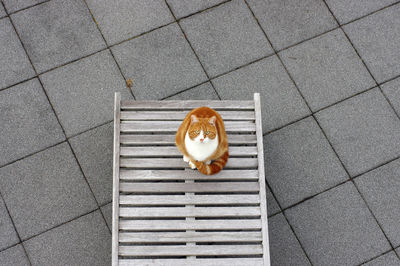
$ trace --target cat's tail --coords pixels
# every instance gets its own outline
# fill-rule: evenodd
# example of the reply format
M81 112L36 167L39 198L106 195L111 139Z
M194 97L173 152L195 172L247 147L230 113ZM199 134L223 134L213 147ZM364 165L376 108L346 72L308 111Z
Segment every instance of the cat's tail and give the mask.
M202 162L196 162L198 161L193 162L198 170L202 173L206 175L211 175L215 174L219 172L223 169L226 164L229 157L229 154L227 150L223 155L208 165L206 163Z

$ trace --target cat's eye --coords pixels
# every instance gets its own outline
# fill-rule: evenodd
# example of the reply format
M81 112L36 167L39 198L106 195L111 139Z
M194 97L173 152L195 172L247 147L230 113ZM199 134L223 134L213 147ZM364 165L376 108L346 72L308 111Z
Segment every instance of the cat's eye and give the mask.
M207 135L211 132L209 131L207 131L206 130L205 135Z
M198 134L201 132L198 130L196 130L195 133Z

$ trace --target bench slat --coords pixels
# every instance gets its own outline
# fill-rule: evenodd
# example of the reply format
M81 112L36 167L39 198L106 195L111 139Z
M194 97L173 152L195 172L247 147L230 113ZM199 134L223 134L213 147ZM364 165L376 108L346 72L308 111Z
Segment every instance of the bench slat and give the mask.
M192 231L190 232L144 232L146 233L139 232L135 233L129 232L123 232L119 234L119 241L122 243L144 243L167 242L174 242L178 243L193 242L249 242L262 241L262 236L261 231L251 232L196 232Z
M258 180L258 170L229 170L225 169L216 174L210 176L204 175L196 171L172 170L130 170L120 169L120 179L123 180L137 180L135 181L144 180L152 181L157 180L212 180L216 179L221 180Z
M176 156L183 157L179 150L175 147L159 147L161 146L153 147L149 146L147 147L120 147L120 155L123 156L146 157L153 157L168 156L172 157ZM238 147L232 146L234 147L229 147L229 156L253 156L257 155L257 147L251 146Z
M182 230L254 230L261 229L262 225L260 219L223 219L201 220L129 220L121 219L118 227L122 230L143 231Z
M120 191L125 193L134 192L155 192L153 193L162 192L226 192L255 192L259 191L259 184L256 182L218 182L196 183L127 183L123 182L125 183L120 183Z
M138 260L122 259L119 260L119 265L122 266L133 266L131 265L140 266L189 266L187 265L194 266L237 266L250 265L252 266L263 265L263 258L218 258L206 259L200 258L198 259L193 259L189 260L183 259L142 259Z
M119 246L119 255L124 256L185 256L192 255L196 256L201 255L251 255L262 254L262 246L260 245L207 245L185 246L181 245L177 246L150 246Z
M148 195L144 196L140 195L120 195L120 204L137 205L135 206L146 205L167 205L200 204L207 205L230 204L256 204L260 202L259 195L155 195Z
M184 162L182 158L144 158L146 159L140 158L120 158L120 167L143 168L155 168L153 169L162 168L187 168L189 163ZM227 163L224 169L235 168L257 168L258 164L257 158L229 158Z
M122 132L171 132L175 133L181 124L181 121L121 121L120 128ZM225 121L224 124L226 132L232 132L236 133L243 132L255 132L255 123L247 121Z
M126 100L122 100L121 103L121 109L132 110L170 110L174 109L177 110L189 110L203 106L206 106L218 110L225 110L229 109L236 110L254 110L254 101L219 101L197 100L188 100L182 101L178 100L172 101L142 101Z
M175 135L121 135L120 139L121 144L125 144L148 145L158 145L162 144L167 145L175 145ZM229 145L251 144L256 144L256 135L245 135L227 134Z
M205 207L143 207L120 207L120 217L138 218L137 217L143 218L166 217L226 217L249 216L247 217L256 216L260 216L261 212L259 207L215 207L213 208Z
M182 121L188 113L188 111L121 111L121 120L146 120L144 121L153 120L177 120ZM255 120L255 116L254 111L220 111L219 113L224 121L235 120Z

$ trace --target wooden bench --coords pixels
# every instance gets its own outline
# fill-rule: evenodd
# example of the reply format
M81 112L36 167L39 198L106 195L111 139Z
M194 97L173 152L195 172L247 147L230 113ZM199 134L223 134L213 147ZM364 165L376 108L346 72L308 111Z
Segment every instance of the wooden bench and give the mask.
M112 240L112 265L270 265L269 252L267 214L261 118L259 93L254 93L254 101L125 101L120 99L120 94L116 92L114 115L113 211ZM189 168L175 146L175 133L187 113L192 109L201 106L208 106L218 111L223 118L228 137L230 158L225 168L216 175L207 176Z

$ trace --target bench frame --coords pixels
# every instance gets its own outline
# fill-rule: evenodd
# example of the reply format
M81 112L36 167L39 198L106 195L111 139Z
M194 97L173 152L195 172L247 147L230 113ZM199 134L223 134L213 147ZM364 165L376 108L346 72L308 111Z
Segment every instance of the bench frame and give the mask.
M113 154L113 191L112 214L112 265L118 265L119 261L118 259L119 251L119 220L120 174L120 144L121 98L120 93L115 93L114 116L114 131ZM260 188L259 194L260 196L261 219L262 225L262 238L263 260L263 265L270 265L269 245L267 212L266 193L266 186L264 164L263 140L260 97L259 93L254 93L254 100L255 122L256 128L258 169L259 177L258 179Z

